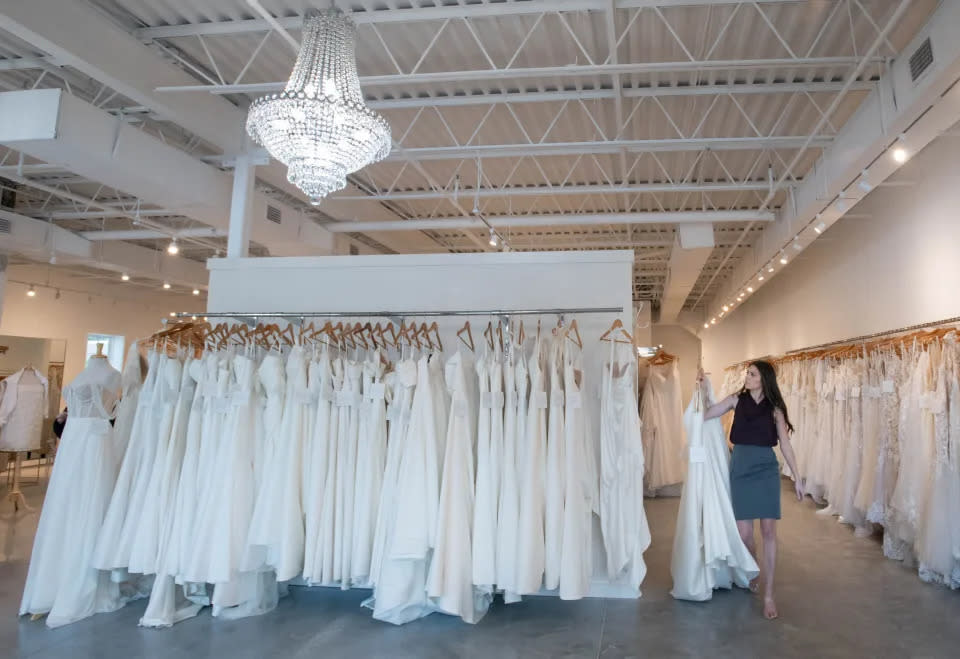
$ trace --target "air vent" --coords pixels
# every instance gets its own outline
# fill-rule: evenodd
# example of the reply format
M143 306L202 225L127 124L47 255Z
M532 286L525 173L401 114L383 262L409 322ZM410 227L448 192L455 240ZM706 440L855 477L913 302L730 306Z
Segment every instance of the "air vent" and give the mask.
M12 234L12 225L10 220L4 218L0 218L0 234Z
M267 204L266 215L266 219L277 224L281 224L281 210L278 208Z
M916 82L921 76L932 64L934 60L930 38L928 37L910 57L909 61L911 78L912 82Z

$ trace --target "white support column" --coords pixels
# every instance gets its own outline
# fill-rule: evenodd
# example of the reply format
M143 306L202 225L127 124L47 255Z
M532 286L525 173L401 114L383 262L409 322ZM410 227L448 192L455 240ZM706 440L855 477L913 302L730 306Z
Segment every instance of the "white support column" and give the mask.
M243 154L236 157L234 169L227 253L227 257L232 258L247 257L249 253L249 247L252 219L252 202L254 193L255 173L256 162L250 154Z

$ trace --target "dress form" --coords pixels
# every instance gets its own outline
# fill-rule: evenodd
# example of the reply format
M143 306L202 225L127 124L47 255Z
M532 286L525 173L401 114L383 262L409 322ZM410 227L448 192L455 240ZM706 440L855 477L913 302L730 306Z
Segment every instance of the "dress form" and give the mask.
M13 479L6 498L13 504L15 512L21 509L29 511L33 509L28 506L20 489L20 477L23 451L38 450L40 441L35 447L31 440L34 436L39 440L40 430L47 407L47 381L35 368L31 363L26 366L5 381L0 399L4 402L0 406L0 424L3 433L0 445L4 451L15 452ZM37 417L37 409L31 409L31 404L38 404L41 412Z

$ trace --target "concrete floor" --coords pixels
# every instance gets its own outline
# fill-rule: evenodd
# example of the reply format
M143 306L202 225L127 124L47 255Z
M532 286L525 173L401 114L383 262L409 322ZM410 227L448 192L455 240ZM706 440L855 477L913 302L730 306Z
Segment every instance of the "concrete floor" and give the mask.
M813 502L797 503L785 488L778 581L779 621L764 621L759 598L744 591L718 592L710 603L677 602L670 597L669 563L678 499L648 500L647 509L654 539L646 555L649 570L640 601L592 599L566 603L553 598L529 598L508 608L498 602L480 624L472 626L439 614L399 628L374 621L359 605L367 593L297 588L270 615L233 622L214 620L206 609L199 617L160 631L136 627L146 603L140 600L113 614L97 616L54 631L17 614L38 512L14 514L5 502L0 513L0 657L190 658L335 657L557 657L960 657L960 593L922 583L914 572L884 558L877 538L856 539L850 529L813 514ZM38 505L42 485L25 487L31 503Z

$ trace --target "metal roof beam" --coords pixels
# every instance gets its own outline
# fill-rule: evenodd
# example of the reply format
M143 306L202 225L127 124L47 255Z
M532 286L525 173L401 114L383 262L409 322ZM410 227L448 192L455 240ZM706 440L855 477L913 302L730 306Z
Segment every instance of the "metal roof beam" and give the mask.
M474 189L465 188L458 190L461 195L485 198L510 197L521 197L549 195L617 194L622 193L697 193L753 191L764 191L769 189L769 181L757 181L755 182L731 182L692 184L653 183L613 185L574 185L552 186L540 185L532 187L502 187ZM335 197L339 201L405 201L446 199L454 194L453 190L415 190L369 195L345 195ZM61 219L54 213L53 219Z
M572 11L601 10L606 7L608 0L525 0L520 2L505 2L394 9L352 12L348 15L358 24L381 23L396 23L524 15ZM141 28L133 33L142 40L210 35L238 34L273 30L274 26L264 19L244 19ZM656 7L699 6L730 4L732 0L616 0L616 9L636 9ZM302 25L302 15L277 17L275 22L285 29L300 29ZM801 0L764 0L765 3L797 2Z
M520 227L549 227L628 224L667 224L717 222L771 222L774 218L774 212L738 211L677 211L671 212L577 214L532 215L524 216L493 216L484 218L487 224L478 217L457 217L388 221L354 221L329 223L323 227L334 233L385 231L465 230L469 229L486 230L488 224L497 229Z
M359 76L360 84L365 90L371 86L392 86L439 83L462 83L470 81L480 81L536 79L606 75L618 75L652 73L666 74L718 70L728 71L735 70L770 69L827 68L852 66L862 61L854 57L841 56L722 60L710 60L659 62L641 62L617 64L594 64L541 67L484 69ZM228 84L197 84L157 86L155 92L206 92L216 94L246 93L250 94L279 92L285 88L286 81L273 82ZM883 57L873 57L868 62L880 64L885 61Z
M462 146L396 148L385 160L394 161L417 161L486 158L516 158L525 157L616 154L623 150L631 152L673 152L710 150L717 151L787 149L796 149L805 145L807 138L803 136L782 136L775 137L684 138L643 140L609 140L522 144L505 144ZM824 136L814 139L809 146L822 149L832 143L832 138Z
M195 228L178 230L172 229L168 232L148 230L109 230L80 232L80 236L88 240L97 242L104 241L149 240L154 239L167 239L174 237L179 239L188 238L209 238L226 237L228 232L208 227Z
M60 64L56 59L49 57L24 57L20 58L14 58L0 59L0 71L42 69L51 66L59 66Z

